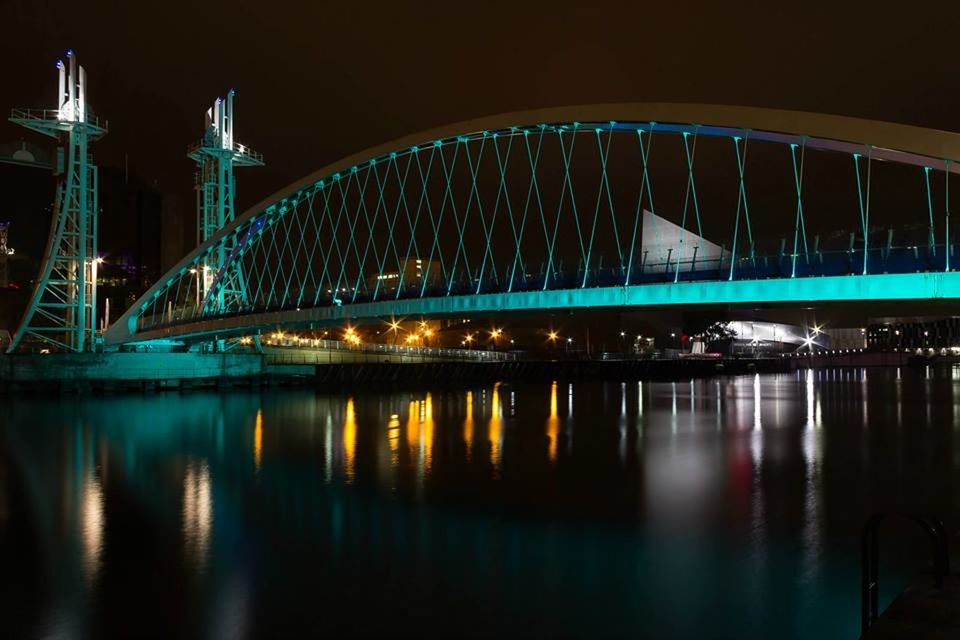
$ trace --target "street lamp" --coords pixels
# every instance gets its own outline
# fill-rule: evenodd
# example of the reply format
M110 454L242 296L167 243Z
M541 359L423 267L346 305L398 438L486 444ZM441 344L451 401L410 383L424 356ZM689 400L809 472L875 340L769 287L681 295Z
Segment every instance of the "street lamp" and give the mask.
M198 269L192 268L188 271L195 276L196 286L195 298L196 300L196 307L199 307L200 303L200 282Z
M400 323L393 319L389 323L389 330L393 332L394 343L395 345L398 337L398 332L400 327Z

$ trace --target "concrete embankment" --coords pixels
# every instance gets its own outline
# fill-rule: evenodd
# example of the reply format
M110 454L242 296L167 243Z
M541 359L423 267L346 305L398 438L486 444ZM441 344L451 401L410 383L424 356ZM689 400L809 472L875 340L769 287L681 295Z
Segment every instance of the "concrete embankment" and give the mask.
M260 383L265 367L263 357L257 354L235 353L118 353L57 354L14 354L0 357L0 392L15 393L25 392L82 393L93 391L136 391L171 388L213 387L227 385Z

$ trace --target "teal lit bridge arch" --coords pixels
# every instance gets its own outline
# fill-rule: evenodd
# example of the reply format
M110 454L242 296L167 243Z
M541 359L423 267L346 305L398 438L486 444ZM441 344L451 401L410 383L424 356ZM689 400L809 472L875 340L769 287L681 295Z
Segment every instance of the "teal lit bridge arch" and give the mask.
M514 311L605 307L960 299L960 277L953 270L953 236L950 226L950 175L958 172L960 134L836 116L766 109L686 104L609 104L510 113L442 127L361 152L319 170L251 208L190 253L156 283L104 334L107 345L162 339L204 339L241 335L279 326L320 326L404 316L456 316ZM894 179L916 192L909 208L897 217L904 231L878 225L876 193ZM824 223L811 224L810 203L820 192L835 200ZM759 209L753 189L780 199ZM829 164L836 174L828 179L813 170Z

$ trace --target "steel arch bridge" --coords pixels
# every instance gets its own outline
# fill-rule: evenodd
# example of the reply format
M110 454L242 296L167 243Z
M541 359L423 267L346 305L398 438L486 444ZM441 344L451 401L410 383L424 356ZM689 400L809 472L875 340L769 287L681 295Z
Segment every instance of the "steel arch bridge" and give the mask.
M950 219L950 176L959 171L960 134L844 117L769 109L683 104L606 104L509 113L434 129L350 156L300 180L253 207L195 249L145 293L104 335L107 346L160 339L204 340L247 334L279 326L319 326L401 317L459 316L509 311L672 305L959 299L960 291Z

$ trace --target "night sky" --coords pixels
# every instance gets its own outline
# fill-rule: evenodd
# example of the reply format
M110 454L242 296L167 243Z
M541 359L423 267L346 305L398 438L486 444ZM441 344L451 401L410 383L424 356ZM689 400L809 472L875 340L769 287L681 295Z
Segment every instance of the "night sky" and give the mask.
M185 156L186 146L201 135L204 109L232 86L238 90L238 138L265 154L267 168L238 171L240 209L341 156L409 133L468 118L512 110L569 104L623 101L687 101L755 105L836 113L959 130L960 86L953 44L960 6L954 2L908 12L873 3L866 10L808 3L675 3L395 2L78 2L65 12L60 2L6 0L0 41L4 70L0 106L53 106L55 59L71 46L89 72L91 108L110 121L110 135L95 147L100 166L122 166L127 154L131 172L182 198L187 215L192 215L192 164ZM24 132L6 121L0 124L0 142L20 139Z

